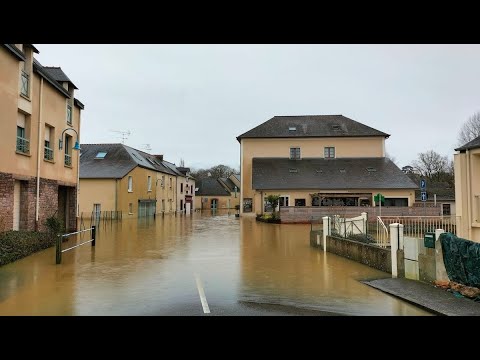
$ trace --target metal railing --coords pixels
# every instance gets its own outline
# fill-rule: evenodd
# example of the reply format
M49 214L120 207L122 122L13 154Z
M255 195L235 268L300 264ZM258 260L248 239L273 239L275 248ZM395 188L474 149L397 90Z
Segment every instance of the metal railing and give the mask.
M404 236L419 238L423 238L426 232L435 232L436 229L443 229L444 231L456 234L456 220L455 216L399 216L395 217L383 216L378 218L385 226L388 230L390 224L395 223L399 223L403 225L403 232Z
M20 93L23 95L28 97L29 93L29 74L22 70L21 75L21 86Z
M390 241L389 232L387 227L380 216L377 216L376 236L375 240L378 246L385 247L390 246Z
M116 220L122 220L122 211L103 211L97 212L94 211L90 212L81 212L79 216L80 228L84 228L88 224L92 225L93 224L99 225L101 221L105 223Z
M56 242L56 264L61 264L62 258L62 253L73 249L83 245L87 243L91 242L93 247L95 246L96 234L96 228L97 227L93 226L91 228L70 233L61 235L58 235ZM62 245L63 239L70 237L69 236L85 232L87 231L91 231L91 239L83 242L81 243L63 250L61 249Z
M53 149L50 148L45 146L44 149L44 159L47 160L53 161Z
M27 154L29 154L29 140L25 138L18 136L17 137L16 146L16 150L19 152Z
M65 154L64 160L65 158L64 162L66 166L72 166L72 158L70 154Z

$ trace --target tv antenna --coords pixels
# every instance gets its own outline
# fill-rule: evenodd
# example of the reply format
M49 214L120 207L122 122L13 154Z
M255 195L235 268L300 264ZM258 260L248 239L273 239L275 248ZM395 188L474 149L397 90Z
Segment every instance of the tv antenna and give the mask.
M126 139L131 135L131 133L128 129L128 131L110 130L112 132L119 133L121 136L122 140L122 144L125 144Z
M151 144L142 144L143 149L146 151L151 151L152 149L150 145Z

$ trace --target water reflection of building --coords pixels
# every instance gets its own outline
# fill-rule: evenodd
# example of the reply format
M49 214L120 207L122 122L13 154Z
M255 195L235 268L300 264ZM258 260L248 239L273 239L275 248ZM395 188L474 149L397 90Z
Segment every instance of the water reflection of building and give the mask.
M313 116L277 116L237 137L241 147L241 213L257 214L267 211L265 198L271 194L280 195L280 206L375 206L374 196L380 192L384 197L383 206L412 206L414 202L414 189L418 187L392 161L385 157L385 141L390 135L365 125L341 115L317 115Z

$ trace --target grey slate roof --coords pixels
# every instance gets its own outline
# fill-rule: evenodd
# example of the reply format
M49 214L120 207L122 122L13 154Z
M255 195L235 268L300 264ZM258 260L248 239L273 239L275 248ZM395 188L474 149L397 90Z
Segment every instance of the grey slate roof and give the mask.
M235 188L236 184L230 179L228 178L220 178L218 179L227 190L231 192L235 192ZM237 194L240 190L238 186L237 185Z
M237 137L238 141L243 138L280 138L303 137L350 137L373 136L380 136L388 138L390 135L355 121L342 115L304 115L302 116L276 116L254 128ZM288 130L291 126L297 129L294 131Z
M480 148L480 136L474 139L462 146L454 150L457 151L463 151L473 149Z
M317 190L336 189L415 189L419 187L391 161L386 158L341 158L335 159L313 158L305 158L301 160L291 160L287 158L253 158L252 181L254 189L262 190L285 189L313 189ZM367 168L376 169L368 172ZM290 171L296 168L297 172Z
M77 89L78 89L63 71L60 67L52 67L44 66L43 69L53 78L58 82L70 82L76 90Z
M57 90L62 93L62 94L68 98L70 98L70 96L67 90L56 81L44 68L35 58L33 61L33 67L34 71L35 71L46 80Z
M157 160L151 155L122 144L81 144L80 171L80 178L112 178L117 179L122 178L132 170L138 166L173 175L177 175L169 168L165 167L162 163ZM108 152L104 159L94 159L99 151ZM149 161L147 159L152 160L153 164Z
M225 189L217 179L210 178L206 178L196 182L196 186L199 190L195 192L196 197L197 195L203 196L229 196L231 195L229 191Z

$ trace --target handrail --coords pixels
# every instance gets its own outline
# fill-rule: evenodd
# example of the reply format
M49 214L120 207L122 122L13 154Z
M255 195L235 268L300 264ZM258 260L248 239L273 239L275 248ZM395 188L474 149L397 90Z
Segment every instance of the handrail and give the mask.
M389 236L388 229L382 220L380 216L377 216L377 241L380 240L380 242L381 246L386 247L388 242ZM381 236L380 231L378 224L380 224L383 229L384 230L382 235L386 236L385 237Z
M96 228L97 227L93 226L89 229L86 229L75 232L59 235L57 236L56 243L56 264L60 264L62 259L62 253L68 251L85 244L91 242L93 247L95 246L96 234ZM91 234L92 238L89 240L81 243L69 248L65 249L61 249L63 239L75 234L78 234L83 232L90 231L91 229Z

